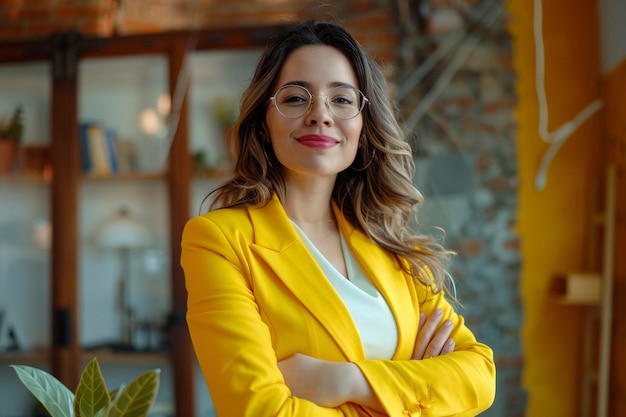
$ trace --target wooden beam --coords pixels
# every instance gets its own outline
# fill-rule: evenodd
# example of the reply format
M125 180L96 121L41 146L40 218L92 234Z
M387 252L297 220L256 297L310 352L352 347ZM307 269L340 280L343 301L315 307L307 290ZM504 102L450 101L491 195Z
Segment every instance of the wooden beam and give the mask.
M188 109L186 92L188 76L186 64L187 52L187 42L177 42L172 45L169 57L169 75L170 95L172 99L172 115L177 122L169 124L176 131L169 134L174 134L169 153L168 180L170 219L171 279L171 290L172 312L169 329L171 344L171 360L174 378L175 416L193 417L195 413L194 364L193 350L185 319L187 298L183 271L179 262L181 251L180 243L184 226L189 218L190 208L190 190L192 178L192 169L188 146Z

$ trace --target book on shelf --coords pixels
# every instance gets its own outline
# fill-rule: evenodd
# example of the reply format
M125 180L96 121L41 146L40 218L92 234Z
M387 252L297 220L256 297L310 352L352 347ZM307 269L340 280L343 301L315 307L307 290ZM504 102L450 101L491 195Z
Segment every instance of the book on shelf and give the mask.
M119 172L118 155L117 153L116 138L114 131L110 129L104 129L104 135L107 148L108 160L111 174L116 174Z
M117 174L119 170L116 146L116 139L114 131L108 129L97 123L82 123L79 127L79 136L81 151L81 164L83 172L97 176L105 176Z
M117 137L115 141L115 148L117 159L117 166L119 174L127 174L131 173L136 170L136 151L134 142L131 140Z

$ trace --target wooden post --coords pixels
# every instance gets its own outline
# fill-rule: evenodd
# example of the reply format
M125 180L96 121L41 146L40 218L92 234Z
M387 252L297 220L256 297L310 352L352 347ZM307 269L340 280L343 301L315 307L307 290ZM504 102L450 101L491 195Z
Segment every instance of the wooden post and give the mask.
M58 41L53 53L52 78L51 153L53 171L51 189L51 218L54 226L52 240L52 301L52 373L72 390L78 385L80 373L80 351L77 332L77 290L78 276L77 272L78 246L78 188L80 172L80 154L77 125L77 68L76 51L71 41L73 34L64 34L57 37Z
M195 371L193 351L185 317L186 313L187 294L184 282L184 274L179 262L181 254L180 243L184 226L190 215L190 191L192 175L188 146L187 100L186 93L189 73L186 64L187 45L186 38L180 37L173 42L169 58L169 75L170 95L172 99L172 117L174 122L170 124L170 135L174 135L170 146L168 170L170 221L171 279L172 313L170 323L171 353L171 362L173 367L176 416L194 417L195 413L195 400L194 377Z

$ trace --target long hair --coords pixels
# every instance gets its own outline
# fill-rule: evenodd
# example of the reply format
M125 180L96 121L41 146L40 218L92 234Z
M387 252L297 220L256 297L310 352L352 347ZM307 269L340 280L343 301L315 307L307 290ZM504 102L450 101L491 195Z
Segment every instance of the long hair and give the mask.
M423 197L412 181L415 169L411 149L397 120L388 93L387 83L378 65L345 29L334 23L311 21L295 25L281 33L271 41L259 61L251 82L242 97L240 115L234 127L232 150L236 158L233 177L223 185L213 191L210 209L228 207L257 206L266 204L275 192L283 202L285 194L284 170L273 152L265 120L266 108L286 59L294 50L307 45L325 45L334 47L344 54L352 66L361 89L370 102L363 110L363 140L352 166L338 174L332 197L349 222L383 248L395 254L402 266L415 277L424 283L449 292L446 283L446 265L451 253L445 249L431 236L412 233L409 226L411 221L416 221L416 206L422 203Z

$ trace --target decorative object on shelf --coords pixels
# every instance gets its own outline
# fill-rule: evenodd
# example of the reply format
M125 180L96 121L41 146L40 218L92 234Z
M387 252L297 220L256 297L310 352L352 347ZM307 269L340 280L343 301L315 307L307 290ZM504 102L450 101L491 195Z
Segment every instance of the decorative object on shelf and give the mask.
M8 329L7 336L8 334L9 344L6 348L7 353L8 352L16 352L21 350L21 348L20 344L18 340L17 334L14 326L9 326Z
M231 148L231 138L233 134L233 128L238 116L238 111L236 106L233 101L231 101L219 95L215 100L214 105L214 117L220 127L227 158L230 164L234 161L233 151Z
M214 116L220 127L224 130L230 129L235 124L237 117L237 111L235 105L230 101L224 97L220 96L215 98L214 105Z
M51 149L49 144L25 144L21 146L20 167L21 172L28 174L42 175L45 177L47 171L51 170Z
M137 163L137 146L136 141L127 138L117 137L116 146L118 165L118 170L119 174L130 174L138 170Z
M109 392L96 357L85 366L75 393L74 393L53 376L40 369L23 365L11 365L16 372L19 379L36 398L52 417L65 417L69 416L94 417L112 416L123 417L143 417L147 415L155 400L158 392L160 379L160 369L154 369L142 373L127 386L123 385Z
M19 146L22 138L23 130L23 110L22 105L18 105L15 109L11 117L4 120L0 120L0 172L6 172L10 171L14 168L18 153Z
M156 102L156 107L149 107L142 110L138 117L138 123L140 130L144 136L139 142L138 166L141 171L146 172L158 172L164 170L169 152L169 144L168 137L169 121L171 109L171 99L169 93L164 93L159 95Z
M0 342L5 341L3 340L9 341L2 344L0 344L0 351L11 352L17 352L21 350L21 347L18 340L16 331L14 326L7 323L6 325L3 324L5 315L4 309L0 309ZM6 328L6 332L4 332L3 328Z
M161 322L157 319L147 319L136 322L137 332L135 335L134 345L136 349L140 351L157 352L162 352L168 350L167 341L167 328L166 324Z
M140 219L132 215L128 208L123 207L112 217L100 225L96 232L96 242L99 247L119 251L121 266L121 274L119 278L119 298L121 341L119 348L123 350L135 350L133 339L134 314L130 297L131 281L131 251L148 248L151 244L152 234L148 226Z
M150 136L164 135L167 128L167 119L171 110L171 99L168 93L162 93L157 99L156 108L146 108L140 113L139 120L139 124L142 132Z
M45 218L36 218L33 224L33 240L35 245L38 249L46 251L50 249L52 240L52 225L51 221Z

